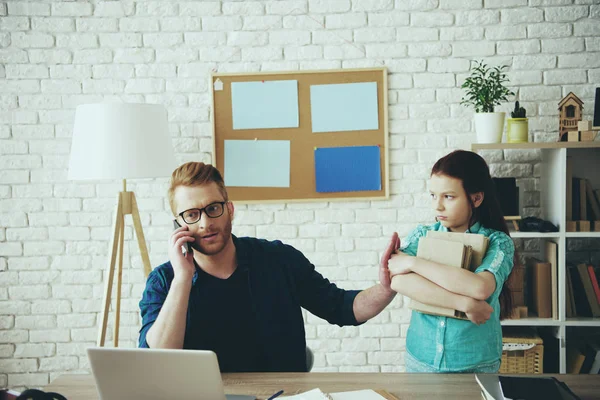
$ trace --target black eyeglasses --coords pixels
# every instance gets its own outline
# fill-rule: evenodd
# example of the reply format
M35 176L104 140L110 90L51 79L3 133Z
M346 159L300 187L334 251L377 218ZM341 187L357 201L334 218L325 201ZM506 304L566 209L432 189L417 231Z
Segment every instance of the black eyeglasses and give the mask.
M203 208L194 208L186 210L178 214L184 221L188 225L196 223L200 220L203 212L210 218L217 218L224 214L224 205L228 202L224 201L222 202L215 202L210 204Z

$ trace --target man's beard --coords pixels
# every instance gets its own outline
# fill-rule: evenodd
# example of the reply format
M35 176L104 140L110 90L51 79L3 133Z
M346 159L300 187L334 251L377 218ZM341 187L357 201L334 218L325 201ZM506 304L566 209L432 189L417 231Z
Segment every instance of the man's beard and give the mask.
M210 233L215 233L222 242L218 242L204 246L200 245L202 239L196 238L192 244L192 248L196 251L202 254L210 256L215 255L221 252L226 246L231 236L232 228L232 224L230 219L225 227L221 230L217 230Z

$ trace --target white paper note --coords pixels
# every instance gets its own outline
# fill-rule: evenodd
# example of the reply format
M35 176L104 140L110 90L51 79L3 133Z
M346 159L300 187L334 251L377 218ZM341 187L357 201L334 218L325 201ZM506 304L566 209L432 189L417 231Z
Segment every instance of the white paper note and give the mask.
M360 83L312 85L310 89L312 132L321 132L352 131L363 130L379 130L378 118L377 82L362 82Z
M265 81L243 82L232 82L231 87L233 129L257 129L280 128L299 128L298 95L298 82L294 80L287 80L283 81Z
M224 152L225 185L233 187L290 187L290 141L276 140L226 140Z

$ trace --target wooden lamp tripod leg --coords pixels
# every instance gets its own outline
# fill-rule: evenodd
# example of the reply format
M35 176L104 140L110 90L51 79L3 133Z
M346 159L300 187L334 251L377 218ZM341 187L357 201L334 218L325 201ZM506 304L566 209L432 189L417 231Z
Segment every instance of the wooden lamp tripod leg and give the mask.
M133 220L133 224L144 266L144 278L147 278L150 273L150 259L147 248L137 203L134 192L128 192L125 180L123 178L123 191L119 193L115 215L115 220L113 226L113 235L109 249L110 256L106 270L106 284L104 288L104 300L102 303L102 310L101 325L98 334L97 346L104 346L104 342L106 338L106 330L108 323L108 314L110 310L110 303L115 272L115 264L117 260L117 251L119 253L117 271L117 288L115 310L115 331L113 339L115 348L119 346L119 325L121 317L121 288L123 280L123 248L125 236L125 215L130 214Z
M147 278L151 270L149 258L138 209L134 192L123 192L123 217L127 214L131 214L135 230L142 259L144 271L144 277ZM120 261L117 272L117 291L115 315L114 342L114 346L118 348L120 317L120 310L122 279L122 261L124 230L124 221L122 218L121 223L121 233L119 253Z
M100 328L97 340L97 346L104 346L106 335L109 311L111 300L111 294L112 290L115 265L119 244L122 243L122 226L124 221L123 214L122 195L119 193L116 206L113 227L113 236L110 243L109 251L110 255L106 271L107 275L105 278L105 286L102 312L101 317L101 328ZM122 250L119 254L120 259L119 264L122 265Z
M124 230L125 226L123 213L120 218L120 227L119 246L119 250L118 267L116 272L117 280L116 302L115 307L115 320L113 340L114 347L118 347L119 332L120 320L120 312L122 280L123 264L124 240Z
M143 231L140 217L136 199L135 194L131 191L131 213L134 227L138 242L138 244L143 264L144 272L144 278L147 278L151 271L151 266L145 239Z
M125 224L124 217L128 214L132 215L133 223L143 264L144 272L144 277L147 278L151 270L150 262L136 199L134 192L126 192L126 183L124 179L123 184L123 191L119 193L118 200L113 227L113 237L109 248L110 256L107 268L107 273L102 313L101 320L101 325L97 342L97 346L104 346L106 335L111 298L112 289L115 272L115 264L118 259L116 278L117 276L117 286L115 310L115 324L113 341L115 347L118 347L120 316L121 293L123 264L124 232Z

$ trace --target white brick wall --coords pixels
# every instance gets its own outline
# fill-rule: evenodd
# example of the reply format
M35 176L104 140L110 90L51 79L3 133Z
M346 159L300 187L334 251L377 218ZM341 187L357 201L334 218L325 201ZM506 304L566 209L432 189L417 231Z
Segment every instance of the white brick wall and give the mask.
M324 275L348 288L363 288L377 280L377 261L392 230L404 235L418 223L431 221L424 194L428 170L436 159L455 147L468 148L473 138L472 111L459 105L470 59L483 57L487 62L508 64L510 77L531 117L532 136L554 138L557 123L556 102L573 89L586 102L585 115L590 116L593 91L600 78L600 7L596 1L564 0L384 0L202 1L0 0L0 387L41 386L64 371L87 370L85 348L95 340L102 293L113 203L119 184L72 183L66 180L74 108L79 104L104 100L154 102L167 105L174 145L179 161L195 160L210 161L212 147L207 78L209 72L336 68L385 65L389 68L391 200L383 202L282 204L263 206L238 206L234 233L282 239L304 251ZM307 315L307 337L315 352L315 371L401 371L410 314L400 297L380 317L360 327L339 328ZM151 183L129 183L138 196L153 266L166 260L165 240L171 231L165 197L166 179ZM134 232L129 221L126 231L122 342L133 347L138 329L137 303L144 285ZM540 205L532 175L539 153L485 152L495 175L522 177L531 211ZM509 112L511 103L499 108Z

